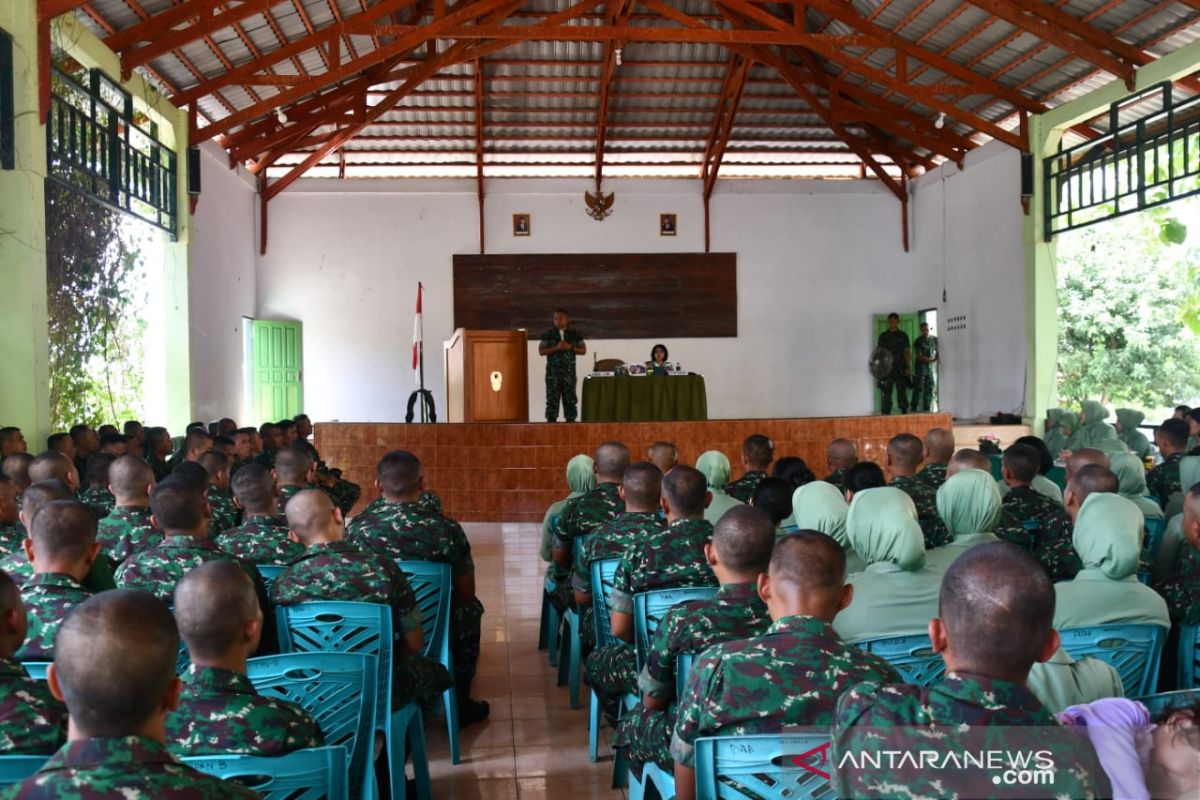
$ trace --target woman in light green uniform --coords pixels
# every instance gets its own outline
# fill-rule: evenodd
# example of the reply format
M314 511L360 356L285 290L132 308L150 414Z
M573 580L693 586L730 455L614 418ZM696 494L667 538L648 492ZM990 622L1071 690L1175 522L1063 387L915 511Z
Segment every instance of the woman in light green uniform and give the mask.
M850 545L846 527L848 507L841 492L832 484L822 481L816 481L797 488L793 494L793 516L798 530L816 530L827 534L841 545L846 555L846 571L848 575L862 571L866 564Z
M1086 400L1081 403L1081 412L1078 429L1069 436L1065 449L1072 451L1087 448L1093 448L1112 453L1116 446L1123 450L1123 443L1121 443L1113 426L1103 421L1109 417L1109 410L1097 401Z
M1129 450L1140 459L1153 455L1154 449L1149 440L1138 428L1145 419L1145 413L1131 409L1117 409L1116 413L1118 432L1119 437Z
M727 457L721 451L705 451L697 460L695 468L705 476L711 500L704 513L704 518L713 525L732 507L744 504L724 491L729 481L731 468Z
M596 485L593 458L584 454L579 454L569 460L566 471L566 479L570 493L567 497L551 505L544 516L542 531L540 554L543 561L551 561L556 518L560 515L569 501L594 489Z
M993 532L1001 519L1002 499L996 482L989 473L976 469L968 469L953 475L938 489L936 502L939 516L945 524L953 538L949 543L926 552L927 566L944 572L956 558L973 546L998 541Z

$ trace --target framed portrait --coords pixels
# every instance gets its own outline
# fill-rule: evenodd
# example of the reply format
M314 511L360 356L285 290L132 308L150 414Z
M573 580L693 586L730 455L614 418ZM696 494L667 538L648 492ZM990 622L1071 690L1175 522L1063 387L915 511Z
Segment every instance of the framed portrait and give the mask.
M660 213L660 236L676 236L677 230L677 223L676 214L672 213Z
M514 213L512 216L512 236L530 236L531 230L531 215L528 213Z

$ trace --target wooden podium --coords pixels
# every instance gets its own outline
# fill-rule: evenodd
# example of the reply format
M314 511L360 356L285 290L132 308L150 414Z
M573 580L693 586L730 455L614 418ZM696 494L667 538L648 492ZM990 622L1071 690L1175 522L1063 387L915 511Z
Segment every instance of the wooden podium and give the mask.
M450 341L444 343L447 409L447 422L529 422L528 397L527 335L525 331L472 330L457 328Z

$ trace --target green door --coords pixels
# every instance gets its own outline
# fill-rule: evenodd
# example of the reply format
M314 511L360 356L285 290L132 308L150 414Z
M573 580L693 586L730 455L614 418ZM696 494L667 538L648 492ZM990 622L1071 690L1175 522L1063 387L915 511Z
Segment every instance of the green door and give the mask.
M303 412L302 365L302 338L300 322L292 322L253 320L251 349L252 401L255 423L289 419Z
M919 334L919 313L902 313L900 316L899 329L908 335L910 343L914 341ZM876 345L879 335L887 329L887 314L873 316L873 331L871 343L872 353ZM873 383L874 407L874 413L881 414L881 393L877 384ZM899 413L898 405L893 401L893 413Z

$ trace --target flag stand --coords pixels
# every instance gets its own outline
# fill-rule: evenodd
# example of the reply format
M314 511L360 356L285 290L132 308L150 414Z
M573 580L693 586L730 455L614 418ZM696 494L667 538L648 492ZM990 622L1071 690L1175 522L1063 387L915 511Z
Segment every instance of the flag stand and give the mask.
M407 406L406 423L414 422L414 405L420 403L420 423L436 422L436 413L432 393L424 387L424 353L423 349L422 300L423 285L419 281L417 294L416 313L414 321L413 364L418 382L418 388L410 395Z

